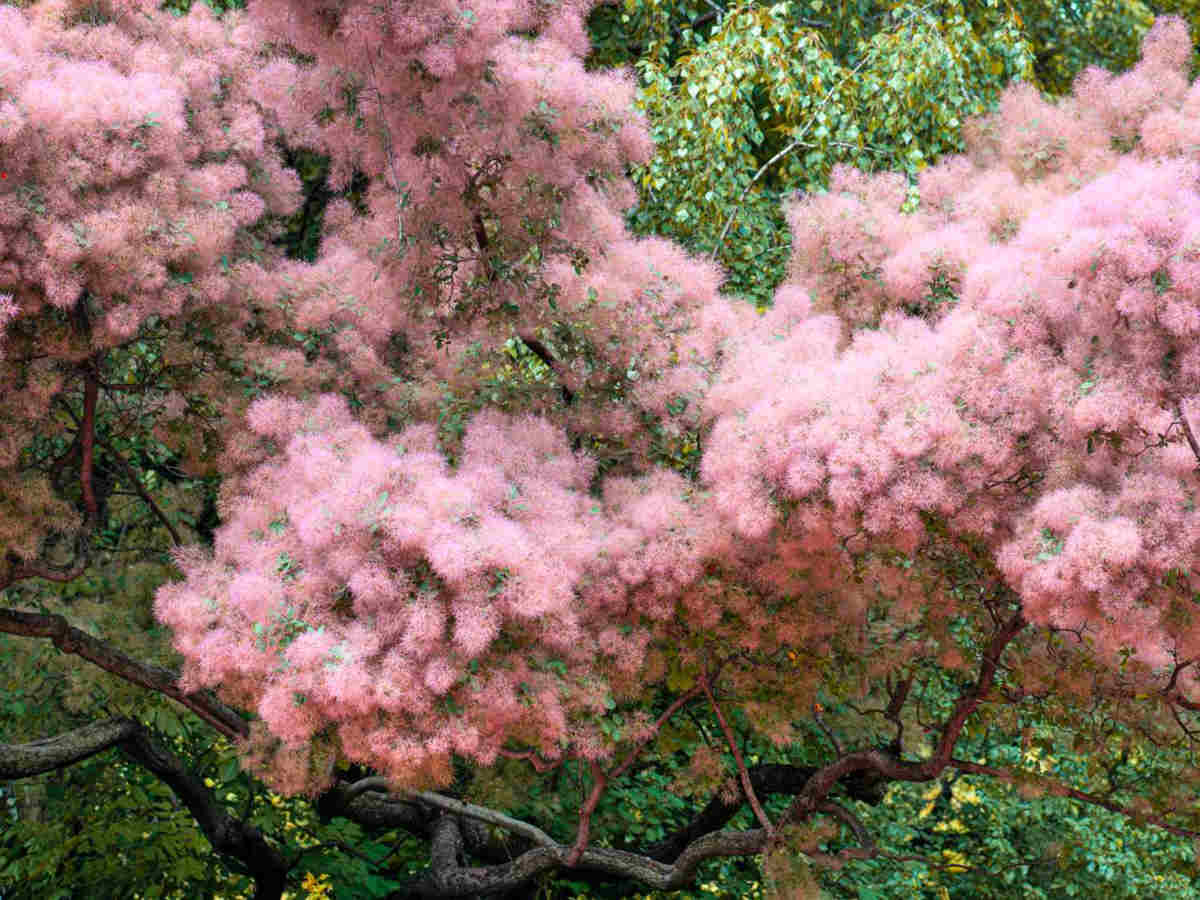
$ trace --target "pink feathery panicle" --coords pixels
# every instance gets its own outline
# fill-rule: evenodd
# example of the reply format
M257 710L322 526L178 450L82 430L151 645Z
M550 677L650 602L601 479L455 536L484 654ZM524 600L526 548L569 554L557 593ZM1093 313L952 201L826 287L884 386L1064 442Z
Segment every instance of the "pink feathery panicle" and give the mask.
M1035 624L1095 628L1101 655L1131 647L1152 667L1176 650L1200 653L1200 625L1173 614L1165 577L1200 551L1188 431L1200 426L1200 199L1193 137L1200 105L1184 78L1186 29L1166 18L1147 35L1141 64L1125 76L1083 72L1075 95L1055 105L1015 84L992 115L965 127L967 152L921 172L919 208L906 214L904 177L835 168L828 191L788 203L794 250L788 280L763 316L720 295L721 271L661 238L633 238L621 217L635 196L623 170L653 150L627 76L586 71L585 3L311 3L256 0L223 44L210 17L193 11L152 53L135 17L104 39L123 51L108 62L23 50L43 96L37 111L68 180L109 178L118 193L100 209L74 209L71 190L48 185L51 220L32 226L0 195L0 228L32 228L46 251L18 259L42 280L23 317L43 303L67 308L83 288L130 297L106 312L98 341L126 340L148 315L224 314L239 335L254 317L267 330L325 332L319 354L231 337L248 369L280 382L231 416L222 455L222 521L212 554L179 553L185 580L159 589L155 613L173 629L188 687L213 686L262 716L246 754L279 787L310 790L328 775L322 741L410 786L447 782L453 753L489 765L511 740L551 757L605 758L614 748L595 723L614 697L632 696L664 673L663 646L686 657L679 633L702 631L743 650L827 653L832 640L864 623L873 596L887 597L899 620L952 615L956 598L931 595L870 547L914 556L929 542L928 523L982 541ZM330 155L334 191L366 174L365 210L332 203L317 261L230 258L253 215L286 211L298 185L266 148L277 134ZM155 116L153 161L97 144L98 121ZM687 428L704 433L698 482L662 466L662 440ZM13 47L37 47L49 22L0 7ZM289 44L318 63L244 55L260 39ZM357 85L366 129L338 109L342 90ZM204 87L224 73L238 76L220 111ZM32 173L44 162L25 137L17 161ZM0 127L24 135L17 111L1 107ZM106 173L140 171L141 195ZM539 349L547 374L513 349ZM183 100L201 103L193 125L182 119ZM201 163L218 143L228 160ZM803 696L809 679L779 688Z
M561 430L542 420L484 411L468 427L457 464L452 468L420 425L383 444L355 421L344 401L327 397L308 403L266 396L250 406L246 420L257 433L278 440L281 452L254 471L254 492L235 499L218 534L212 559L181 554L187 582L160 590L156 608L188 660L184 678L189 685L220 686L233 666L260 687L252 701L275 735L288 742L306 741L318 722L337 725L345 752L353 758L378 758L356 736L355 723L369 719L408 741L404 767L389 770L398 779L418 779L442 768L446 754L459 751L485 762L513 735L542 734L548 754L575 732L570 723L597 705L591 688L579 693L561 673L591 673L599 662L625 680L642 668L652 634L630 624L642 617L660 618L671 609L660 598L676 594L697 578L710 540L687 499L688 484L673 472L609 482L603 502L588 495L596 462L570 447ZM491 673L528 668L528 657L556 658L563 670L529 670L515 682L491 681L496 703L480 704L476 695ZM622 578L622 593L636 594L619 608L597 609L588 601L589 586ZM520 691L537 689L541 700L532 706L518 702ZM285 701L299 693L307 699L295 710ZM381 679L403 691L381 688Z
M43 477L12 471L21 449L47 420L54 395L77 385L68 373L89 357L136 339L148 319L172 320L218 306L234 321L244 300L237 287L237 261L255 245L248 231L268 212L287 215L300 203L299 181L264 138L278 110L251 95L245 75L256 68L261 36L236 12L219 23L203 3L181 18L156 11L157 4L128 0L95 6L70 0L42 0L34 4L0 6L0 142L4 150L0 197L0 284L7 299L0 306L0 354L27 362L0 371L0 528L0 549L33 559L49 524L67 527L79 517ZM235 415L244 404L234 391L213 390L214 403ZM246 341L234 325L218 339L233 356ZM190 468L200 467L203 440L190 451L182 447ZM259 258L265 265L282 254L269 244ZM204 376L193 386L202 394L206 385Z
M706 400L713 427L702 466L717 509L745 540L762 541L774 503L783 497L801 502L798 514L817 557L758 570L784 590L794 590L796 570L814 578L848 564L855 534L913 553L928 540L925 515L986 540L1033 623L1095 629L1101 655L1131 648L1151 668L1200 647L1200 622L1177 614L1169 573L1189 568L1200 548L1200 519L1191 501L1198 462L1186 435L1200 391L1200 300L1197 258L1200 223L1200 165L1186 141L1200 121L1195 89L1183 80L1192 47L1179 19L1162 19L1146 37L1141 64L1121 77L1090 69L1077 80L1075 95L1050 105L1028 86L1011 86L994 115L966 127L967 151L921 173L921 205L912 216L898 213L903 191L895 176L835 170L828 193L792 202L790 219L797 249L781 298L810 292L813 313L833 312L839 321L773 312L733 342L736 348ZM922 305L937 278L946 280L953 296ZM1038 473L1032 489L1005 488L1020 473Z
M2 113L7 183L24 185L39 197L0 219L0 245L19 252L22 244L11 239L19 233L31 235L45 247L38 257L18 261L23 289L62 309L73 307L82 291L103 299L91 336L93 346L110 346L130 339L148 316L175 316L191 303L206 305L228 302L235 287L229 270L220 260L236 256L242 228L256 222L265 211L287 212L300 200L284 179L268 189L261 173L282 170L275 150L264 145L261 118L268 109L250 98L243 75L254 68L255 34L235 16L222 24L200 3L184 18L142 11L138 3L117 4L112 22L102 27L64 27L71 4L65 0L50 0L25 11L10 6L0 10L11 71L5 81L10 100ZM202 162L203 155L227 150L229 158L221 164ZM20 192L5 194L6 204L19 203ZM213 92L218 79L228 86L220 95ZM226 131L226 116L237 126Z

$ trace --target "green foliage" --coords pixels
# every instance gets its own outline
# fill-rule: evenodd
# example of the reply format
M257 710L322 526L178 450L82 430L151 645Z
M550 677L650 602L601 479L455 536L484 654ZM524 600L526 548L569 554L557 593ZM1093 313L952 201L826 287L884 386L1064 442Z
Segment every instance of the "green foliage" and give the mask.
M832 10L841 28L816 27L815 10L790 2L733 6L707 39L691 35L689 48L670 66L648 54L636 63L643 83L639 102L651 121L658 153L634 174L643 198L629 218L637 232L669 235L696 251L711 254L729 217L736 211L732 230L721 244L717 258L731 275L724 289L766 304L783 276L790 244L779 208L780 198L795 191L823 190L833 166L843 162L867 171L897 169L913 175L943 153L961 151L961 126L966 117L986 112L1010 78L1032 76L1033 54L1017 24L1017 15L989 7L969 13L955 0L923 5L891 3L861 9L842 3ZM821 1L809 5L824 11Z
M993 779L951 775L927 785L893 784L878 810L860 804L856 812L891 854L923 856L930 863L878 860L823 874L822 885L832 898L908 896L960 900L1022 898L1186 898L1200 896L1195 887L1196 867L1191 843L1157 829L1131 828L1127 819L1066 798L1041 795L1036 774L1051 775L1074 784L1086 784L1100 773L1090 771L1070 747L1060 746L1061 755L1050 755L1041 746L1054 743L1055 727L1045 722L1031 729L1042 737L1024 753L1019 746L989 746L987 739L972 740L961 755L1033 772L1025 783L1013 787ZM1114 772L1123 778L1143 778L1153 767L1135 756Z
M218 16L231 9L245 9L247 0L200 0ZM190 9L193 4L194 0L165 0L158 9L169 11L177 15L185 15Z

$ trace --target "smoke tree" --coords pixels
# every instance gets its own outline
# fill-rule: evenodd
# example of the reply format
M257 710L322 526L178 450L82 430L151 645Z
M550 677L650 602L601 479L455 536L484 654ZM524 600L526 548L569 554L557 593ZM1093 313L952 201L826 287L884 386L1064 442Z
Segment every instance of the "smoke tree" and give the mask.
M4 630L47 637L129 679L177 698L239 744L246 765L283 793L312 795L326 812L412 828L432 841L432 866L411 895L454 896L514 888L559 867L671 890L691 883L705 858L767 853L767 878L786 883L786 848L832 866L883 855L850 802L878 803L887 782L931 782L949 770L1023 783L1196 838L1193 782L1178 776L1152 797L1112 799L1047 775L957 754L973 728L1018 731L1021 703L1036 700L1083 736L1092 704L1140 729L1188 775L1200 635L1192 615L1200 316L1194 295L1200 221L1190 38L1181 19L1161 19L1147 35L1139 65L1120 77L1089 68L1058 105L1019 82L962 134L967 151L921 172L918 209L904 212L905 178L835 167L828 190L787 204L794 249L788 278L765 313L718 294L722 272L661 238L630 236L621 217L636 195L624 172L653 151L628 73L585 71L587 3L321 2L261 0L218 21L201 6L174 20L139 2L113 3L107 22L79 27L85 3L44 0L26 10L0 6L5 166L0 222L3 415L0 588L38 577L68 581L84 567L104 497L93 480L98 396L120 390L113 362L136 336L165 331L164 355L142 412L191 471L221 475L215 542L175 549L181 579L158 589L153 608L185 662L177 682L35 612L4 610ZM589 829L604 796L690 708L710 719L717 747L688 748L696 784L727 787L691 824L642 852L596 846ZM118 744L182 795L224 851L248 861L263 895L279 896L288 864L255 830L230 819L129 720L110 720L56 742L5 748L3 772L30 774ZM589 774L574 836L564 842L529 822L441 793L458 775L518 761L539 771L577 765ZM316 262L287 259L264 238L300 197L269 136L328 154L335 191L365 177L363 198L331 201ZM769 767L746 757L733 731L744 724L780 750L805 742L810 722L825 743L819 765ZM70 389L81 396L75 439L46 474L29 465L30 444L60 421L53 403ZM932 664L952 674L938 704L921 697ZM67 463L79 470L77 503L55 483ZM745 802L759 827L721 830Z

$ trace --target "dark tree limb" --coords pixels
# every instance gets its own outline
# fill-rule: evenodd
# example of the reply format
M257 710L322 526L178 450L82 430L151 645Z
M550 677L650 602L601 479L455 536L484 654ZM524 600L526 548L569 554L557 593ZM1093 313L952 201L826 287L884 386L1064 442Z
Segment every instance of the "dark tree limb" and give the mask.
M391 895L389 899L466 897L514 889L523 885L542 873L565 867L572 849L565 845L533 848L508 863L485 867L466 867L458 864L465 847L457 822L451 816L442 816L434 826L434 849L430 870ZM757 829L749 831L724 831L705 836L689 845L673 866L660 863L639 854L592 846L584 850L577 866L615 878L635 881L657 890L678 890L694 882L699 863L714 857L749 855L760 852L765 842L765 832Z
M54 736L24 744L0 745L0 779L19 779L66 767L116 746L130 759L145 768L167 785L188 809L216 851L225 856L255 880L255 900L279 900L282 896L289 867L282 854L268 842L257 828L230 815L198 778L191 774L177 757L159 743L140 723L128 718L113 718Z
M206 693L185 694L178 686L176 674L167 669L140 662L105 642L71 626L62 615L42 614L0 608L0 632L31 637L49 637L60 651L74 654L125 680L169 697L186 707L227 737L234 740L248 736L248 728L244 720L233 710Z
M685 827L643 850L647 855L656 860L666 862L674 861L691 842L706 834L724 827L742 807L746 801L740 791L718 791L704 808ZM798 794L818 770L816 766L797 766L781 764L764 764L750 767L747 771L753 788L759 796ZM844 779L840 785L852 799L876 805L883 799L883 781L870 772L859 772Z
M400 828L432 842L442 820L452 816L464 854L493 864L479 868L457 870L451 875L429 873L406 887L412 893L395 896L463 897L486 891L515 890L528 878L553 868L569 868L572 845L560 844L536 826L511 818L503 813L432 792L388 792L387 779L373 775L350 784L340 782L317 799L317 811L322 817L345 816L369 828ZM690 885L696 864L711 855L741 855L761 852L765 831L737 832L720 830L747 801L736 791L727 796L719 791L701 814L670 838L637 852L583 848L570 877L600 883L631 881L650 887L672 883L676 889ZM761 797L774 793L797 794L818 768L770 764L747 769L753 787ZM882 799L881 781L869 772L855 772L841 784L849 796L875 805ZM451 841L451 835L441 834L441 841Z
M64 768L104 751L130 737L138 725L127 719L110 719L78 728L61 734L23 744L0 744L0 780L19 780Z
M377 795L365 791L372 785L337 785L320 798L318 808L323 816L344 815L366 825L401 827L432 841L431 869L409 883L393 897L463 897L517 889L541 873L570 867L575 877L628 880L658 890L676 890L690 885L700 861L717 856L750 855L765 851L769 838L765 829L739 832L718 829L745 801L744 796L727 803L716 800L681 833L643 853L587 846L578 836L571 846L533 841L519 832L499 839L483 824L490 819L478 814L465 820L443 802L425 802L418 796ZM841 865L851 859L867 859L882 855L861 823L844 807L827 799L837 784L856 784L861 791L885 781L931 781L952 763L952 750L967 720L991 690L1005 648L1027 625L1019 610L997 630L985 651L976 682L962 695L943 724L941 737L931 757L920 762L903 761L895 751L876 748L841 754L835 761L821 768L765 767L742 769L740 780L757 792L761 781L766 794L769 776L777 776L796 798L777 827L788 821L802 821L816 814L828 815L850 828L861 845L832 854L809 854L830 865ZM461 862L469 856L495 860L506 852L509 860L482 867L467 867Z
M255 900L278 900L282 897L289 866L280 851L268 842L258 828L233 817L217 802L201 780L192 775L172 753L152 739L147 731L139 725L136 733L121 745L123 752L167 784L187 807L216 851L235 860L246 869L255 882Z
M557 846L557 842L536 826L513 818L494 810L431 792L420 791L416 792L401 792L397 795L445 811L509 830L524 837L536 845L547 846ZM386 793L390 790L386 777L373 776L359 780L345 789L346 803L369 790Z

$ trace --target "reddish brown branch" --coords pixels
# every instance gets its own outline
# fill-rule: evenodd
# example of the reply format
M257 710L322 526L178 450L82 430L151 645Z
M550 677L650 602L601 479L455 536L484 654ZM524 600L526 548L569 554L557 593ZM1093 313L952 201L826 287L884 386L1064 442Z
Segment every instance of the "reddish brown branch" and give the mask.
M595 761L591 761L591 770L594 782L592 789L585 803L580 810L580 817L576 838L564 862L567 867L572 868L577 865L587 846L590 834L590 820L607 786L607 777L601 768Z
M74 654L125 680L170 697L189 709L224 735L234 740L248 735L247 725L235 711L202 693L186 694L178 687L176 675L169 670L140 662L102 641L70 625L64 617L0 608L0 632L31 637L49 637L61 652Z
M1146 822L1178 836L1195 839L1200 838L1200 831L1191 830L1170 824L1161 816L1134 811L1128 807L1064 785L1037 775L1037 781L1047 783L1047 791L1057 796L1067 797L1085 803L1103 808L1111 812L1130 818ZM997 767L955 759L950 759L949 765L965 773L990 776L1011 783L1019 783L1022 779L1021 774Z
M774 827L758 799L751 782L740 750L731 729L712 692L707 673L701 679L700 684L712 708L733 756L742 790L756 817L765 830L769 838L774 834Z
M656 721L650 734L643 737L628 754L623 762L610 773L605 773L598 763L592 761L590 765L594 783L587 799L581 808L576 838L566 858L565 865L573 868L583 855L589 840L591 818L610 780L617 778L629 768L645 746L658 732L674 713L699 693L699 688L694 688L673 702Z
M545 760L533 751L515 751L500 749L499 756L509 759L528 761L533 767L535 771L541 774L547 773L561 766L567 759L551 760Z
M62 568L25 562L14 554L9 554L6 560L6 565L0 578L0 590L4 590L22 580L38 577L58 583L65 583L73 580L83 574L87 567L88 559L86 555L82 555L70 568Z
M825 802L831 790L840 780L857 771L872 769L888 780L922 782L933 780L949 765L953 748L967 720L991 690L1003 651L1027 624L1019 610L992 638L984 655L976 683L957 702L942 727L942 734L931 756L920 762L902 761L893 753L878 749L853 752L845 755L819 770L811 777L785 813L779 824L780 832L785 823L804 821Z
M644 736L629 753L624 761L607 775L611 779L619 778L630 767L642 750L660 731L663 726L679 709L701 692L702 688L697 685L674 701L656 721L650 733Z

